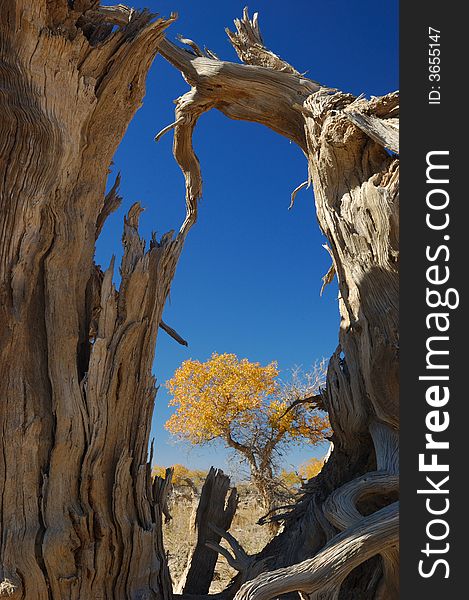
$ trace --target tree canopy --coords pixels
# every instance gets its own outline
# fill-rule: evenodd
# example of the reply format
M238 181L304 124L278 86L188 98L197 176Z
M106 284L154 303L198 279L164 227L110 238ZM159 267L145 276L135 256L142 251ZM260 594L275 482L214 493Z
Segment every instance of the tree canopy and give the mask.
M228 447L234 449L249 466L253 481L259 489L265 501L266 508L272 509L274 502L274 476L277 469L277 459L291 444L317 444L324 440L329 432L329 422L326 414L320 410L320 387L324 374L321 366L302 378L296 372L288 384L279 380L279 370L275 361L263 367L260 363L238 358L235 354L214 354L206 361L186 360L176 371L173 377L166 383L172 398L169 404L177 408L166 424L170 432L181 439L195 445L221 441Z
M320 459L313 457L307 461L301 465L300 465L298 473L301 480L308 480L313 478L317 476L321 471L324 464L324 458Z
M233 354L214 354L205 362L186 360L176 371L173 377L166 383L172 398L169 405L176 407L176 411L166 423L167 430L178 437L193 444L203 444L221 439L230 447L241 450L240 446L251 446L254 451L259 446L309 442L315 444L323 440L329 429L327 417L319 412L315 400L314 389L298 389L296 397L291 395L292 385L288 386L290 393L286 394L287 386L278 381L279 370L275 361L264 367L245 358L239 359Z

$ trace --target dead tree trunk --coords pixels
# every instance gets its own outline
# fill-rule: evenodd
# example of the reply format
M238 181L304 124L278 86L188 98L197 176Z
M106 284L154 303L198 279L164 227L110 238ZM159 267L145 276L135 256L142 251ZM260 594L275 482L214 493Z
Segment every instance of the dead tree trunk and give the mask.
M236 488L230 488L230 479L221 471L212 467L209 472L202 488L199 501L193 519L193 533L195 540L194 548L189 557L185 571L176 587L175 592L191 596L208 594L213 577L218 556L218 549L214 549L220 542L223 533L230 528L238 503L238 497Z
M120 289L113 288L113 264L103 273L93 262L95 242L108 215L120 204L116 186L104 197L109 164L130 120L142 102L146 75L170 20L156 20L147 12L137 12L121 6L101 8L96 0L54 1L2 0L0 32L0 209L1 213L0 346L0 425L2 433L0 457L0 595L31 600L171 598L171 585L162 543L161 512L156 488L152 488L147 453L156 382L151 372L156 336L166 298L187 231L195 219L195 207L188 203L187 218L175 240L171 234L152 240L147 251L137 231L140 206L134 205L125 219Z
M246 583L238 593L239 600L266 600L296 589L309 598L395 598L397 593L397 553L398 425L398 157L398 93L368 100L325 87L305 77L264 47L256 17L251 21L245 11L242 21L235 21L237 31L228 35L244 65L217 60L211 52L204 53L190 40L191 52L163 40L159 48L164 57L180 70L192 89L177 101L174 140L175 156L186 176L188 196L197 199L201 189L200 169L191 144L192 132L200 114L214 107L230 118L259 122L299 144L308 159L308 181L313 183L319 224L328 240L332 263L325 284L337 273L340 293L339 304L341 319L338 348L329 362L327 386L323 399L332 423L334 450L320 476L310 484L308 492L290 514L283 533L276 537L257 558L266 572Z

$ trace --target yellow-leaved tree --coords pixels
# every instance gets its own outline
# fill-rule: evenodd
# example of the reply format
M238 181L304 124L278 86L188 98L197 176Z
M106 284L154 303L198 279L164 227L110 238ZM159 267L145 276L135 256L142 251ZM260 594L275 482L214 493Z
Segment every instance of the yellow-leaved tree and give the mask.
M179 463L172 465L172 477L171 482L173 487L181 489L188 488L195 496L199 493L207 475L207 471L196 469L191 469ZM154 465L152 468L152 477L160 477L164 479L166 476L166 467L159 465Z
M221 441L228 447L236 451L249 467L252 481L261 495L265 510L272 511L276 505L276 494L278 489L277 472L278 460L288 447L294 444L317 444L323 441L329 432L329 421L322 409L320 389L324 381L324 367L322 363L305 375L296 370L288 383L280 381L277 364L273 362L265 366L242 359L233 354L214 354L205 362L186 360L176 371L166 385L172 397L170 404L177 409L166 424L167 429L176 436L194 445L198 445Z
M301 465L298 470L300 476L302 480L308 480L313 478L317 476L321 471L325 461L323 457L320 459L313 457L306 462Z

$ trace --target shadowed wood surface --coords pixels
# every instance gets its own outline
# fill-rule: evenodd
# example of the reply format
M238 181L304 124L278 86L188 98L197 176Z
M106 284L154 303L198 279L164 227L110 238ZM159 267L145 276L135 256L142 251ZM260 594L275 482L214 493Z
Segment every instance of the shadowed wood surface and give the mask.
M162 512L167 512L165 484L151 481L147 452L156 389L151 370L159 326L182 344L186 341L160 319L186 235L195 222L202 189L201 169L191 142L198 116L215 107L230 118L262 123L301 147L308 163L308 183L312 183L318 221L327 241L332 263L323 284L338 276L340 321L339 344L329 363L327 385L321 397L331 417L334 448L321 474L306 486L302 499L284 515L284 530L258 555L249 558L226 533L208 526L216 518L209 512L199 519L199 532L212 531L211 546L193 558L195 564L217 554L222 536L230 545L240 574L223 596L240 600L267 599L295 590L312 599L397 598L398 348L398 173L398 93L368 100L325 87L303 75L264 46L257 18L244 13L229 37L243 64L224 62L184 37L189 51L164 39L164 31L175 17L165 20L123 6L103 7L95 0L36 2L3 0L1 26L0 161L1 241L0 272L0 378L2 445L0 456L1 509L0 514L0 594L25 600L136 599L171 598L172 591L162 540ZM119 206L118 183L105 195L106 178L113 155L143 97L146 73L158 51L183 74L191 89L177 100L175 120L156 136L174 131L174 154L186 181L186 217L179 231L152 238L147 250L137 231L141 206L134 204L125 219L119 290L113 285L114 260L104 272L93 261L95 242L108 216Z
M192 534L196 540L193 550L188 558L187 566L180 580L175 588L175 592L192 596L208 594L213 577L218 556L218 551L212 547L220 543L222 535L230 528L238 503L238 497L236 488L230 488L230 479L221 470L211 467L202 488L198 504L192 519Z
M93 261L96 240L108 215L119 205L118 180L106 197L105 188L111 159L145 93L145 78L165 30L173 19L156 19L149 13L120 7L106 8L91 0L77 2L5 0L2 4L1 39L0 148L1 250L0 331L0 418L2 433L0 459L0 595L31 600L171 598L172 590L162 541L161 508L156 488L152 486L147 454L156 383L151 372L158 326L185 235L192 221L188 219L183 233L153 239L147 251L137 232L140 207L134 204L125 220L119 290L113 285L114 261L104 273Z
M259 122L297 143L306 154L309 178L292 193L291 208L299 188L312 183L319 225L327 240L332 264L323 281L326 286L335 274L338 278L341 321L338 346L329 363L326 390L321 394L332 423L334 448L321 474L309 483L301 500L285 516L284 530L250 563L261 562L264 573L244 584L236 595L237 600L265 599L296 590L315 598L396 598L398 586L397 555L397 468L399 419L398 402L398 287L399 227L398 92L369 100L320 85L305 77L264 46L256 14L251 21L246 9L241 20L235 20L236 31L227 33L243 64L228 63L211 55L180 48L165 39L160 44L160 53L183 74L191 89L176 101L176 121L161 133L174 129L174 154L197 197L201 192L201 170L192 145L192 134L199 115L215 107L230 118ZM227 597L236 592L236 584L227 588ZM247 578L240 572L237 587ZM379 469L379 486L374 474ZM301 562L314 555L312 562Z

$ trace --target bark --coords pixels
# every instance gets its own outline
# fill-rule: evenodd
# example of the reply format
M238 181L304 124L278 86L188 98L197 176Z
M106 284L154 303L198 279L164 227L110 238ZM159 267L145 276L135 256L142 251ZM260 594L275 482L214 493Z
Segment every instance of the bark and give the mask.
M213 577L218 556L218 546L222 537L230 527L238 504L238 497L236 488L230 488L230 479L220 470L212 467L209 472L202 488L197 508L193 517L193 533L195 540L195 546L189 557L185 571L175 589L175 593L183 593L190 596L208 594Z
M192 89L177 100L174 133L175 156L197 196L201 189L200 168L192 146L192 133L199 115L215 107L230 118L259 122L297 143L308 160L308 181L313 184L318 222L328 241L332 264L324 279L325 286L337 274L341 320L338 348L330 360L323 401L332 422L334 449L322 473L309 483L300 502L290 511L283 531L257 557L265 572L244 585L238 593L237 600L268 599L295 589L312 598L394 598L397 592L397 492L399 415L398 410L398 155L398 93L369 100L326 87L306 78L264 46L255 15L251 22L246 10L241 20L235 21L237 31L228 35L244 64L227 63L209 53L203 55L192 41L193 53L164 40L159 44L162 55L180 71ZM293 190L291 206L298 190L307 183Z
M397 589L397 519L396 486L398 439L398 135L398 94L368 100L327 88L305 77L265 47L256 21L245 14L229 37L244 64L224 63L189 40L191 53L163 39L167 21L122 6L100 7L96 0L46 1L3 0L0 30L2 82L0 97L0 197L1 201L0 378L2 445L0 456L0 594L31 600L102 598L171 598L171 588L161 537L163 486L151 483L147 446L156 385L150 369L163 308L185 238L196 217L201 188L200 167L192 147L192 133L200 114L215 107L229 117L262 123L298 144L308 160L308 181L313 183L318 221L328 241L333 264L323 281L326 285L335 271L339 282L341 323L338 348L330 360L324 400L334 432L334 450L320 476L310 482L302 499L287 517L284 531L242 569L238 599L269 598L297 589L310 598L393 598ZM108 215L120 204L116 186L105 196L106 175L114 152L143 97L145 75L158 49L184 76L192 89L177 101L176 120L156 137L174 128L174 153L186 179L186 218L177 235L153 238L147 251L137 231L140 206L134 205L125 219L119 291L113 286L113 263L104 273L93 262L95 241ZM164 330L184 344L184 340L172 328L163 324Z
M151 371L156 337L164 305L184 239L196 216L191 207L180 233L152 239L148 250L136 231L141 208L134 204L125 220L119 291L113 285L114 260L104 273L93 262L96 239L108 215L120 204L116 186L105 196L106 181L112 157L145 93L145 78L165 29L175 17L165 20L121 6L101 8L96 0L26 2L22 0L3 0L0 30L1 55L0 130L1 271L0 306L0 424L2 432L0 458L0 595L31 600L171 598L172 590L162 543L161 510L164 503L157 485L151 484L148 442L156 385Z
M242 456L249 466L251 482L254 484L261 498L264 510L268 513L276 508L278 497L276 491L278 487L273 471L272 462L272 452L275 446L273 442L271 449L255 447L246 443L240 443L233 438L230 432L227 432L225 440L228 447L232 448L238 452ZM278 527L273 522L272 532L277 533Z
M275 488L276 484L275 477L272 470L265 470L262 472L256 470L251 472L251 482L253 483L260 495L262 502L263 509L268 512L275 510L278 498Z
M267 600L289 592L300 591L304 597L316 600L323 599L331 600L339 598L341 584L354 567L377 553L393 546L398 543L398 504L394 503L366 517L362 518L345 532L336 536L313 558L293 566L275 571L269 571L246 583L236 597L247 597L259 600ZM368 597L359 594L358 590L354 590L355 597Z

